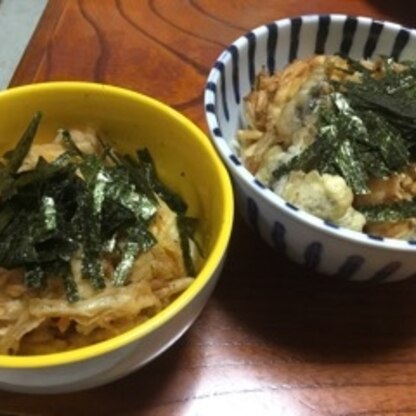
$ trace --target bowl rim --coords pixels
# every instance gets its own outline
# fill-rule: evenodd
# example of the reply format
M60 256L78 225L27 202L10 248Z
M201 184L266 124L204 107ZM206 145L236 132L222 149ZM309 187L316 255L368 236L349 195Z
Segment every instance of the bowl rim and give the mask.
M388 29L396 33L403 29L416 39L416 29L411 28L391 21L364 16L336 13L324 13L320 14L304 14L278 19L253 28L237 38L226 47L218 56L207 77L204 94L204 109L206 121L212 142L230 171L232 176L249 188L254 194L274 208L281 211L294 220L334 238L346 240L355 243L388 251L416 252L416 239L404 240L377 236L345 228L319 218L289 203L256 178L243 164L240 158L224 136L221 130L218 118L218 106L216 97L221 81L221 69L233 64L233 50L239 50L248 46L249 39L254 35L266 34L268 25L280 25L279 28L287 26L294 20L301 19L303 25L316 25L321 17L328 17L336 24L343 24L348 18L357 19L357 25L370 25L374 22L382 24ZM229 82L226 88L230 88Z
M131 100L140 101L146 105L172 119L186 128L190 135L202 145L202 150L211 161L217 173L219 187L218 191L224 203L220 219L221 226L212 248L202 268L191 285L164 309L148 320L123 333L104 341L68 351L37 355L18 356L0 355L0 368L30 368L53 367L82 361L104 355L135 342L161 327L182 310L203 290L215 273L226 254L227 247L231 236L234 214L234 203L233 192L230 177L208 137L195 123L173 108L157 99L136 91L121 87L108 84L84 81L50 81L13 87L0 92L0 100L3 96L26 94L35 94L40 91L65 91L77 89L81 92L102 92Z

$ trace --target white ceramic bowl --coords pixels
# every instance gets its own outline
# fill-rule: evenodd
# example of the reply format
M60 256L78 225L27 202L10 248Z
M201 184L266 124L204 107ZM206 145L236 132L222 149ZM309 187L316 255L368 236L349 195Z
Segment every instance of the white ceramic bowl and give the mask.
M133 152L143 146L149 148L163 181L183 196L188 203L191 214L199 218L200 233L203 237L204 263L191 286L162 311L147 321L120 335L100 343L66 352L34 356L12 356L0 355L0 388L19 392L40 393L66 392L94 387L127 375L156 357L178 339L194 321L206 303L218 279L225 256L233 222L233 197L231 185L227 172L207 136L189 120L169 107L155 100L137 93L112 86L78 82L58 82L32 85L10 89L0 93L0 153L12 147L13 140L17 140L35 111L41 110L44 115L37 136L41 140L55 136L57 128L85 127L92 126L109 137L116 147L122 152Z
M283 68L295 58L304 58L318 54L342 53L355 59L375 57L381 55L392 56L398 59L416 59L416 32L397 24L375 20L370 18L341 15L308 15L279 20L254 29L231 44L219 57L209 74L205 91L205 109L207 121L213 142L230 172L233 180L238 207L246 220L264 240L277 249L285 251L290 258L312 270L331 275L337 278L360 281L368 280L376 282L396 281L409 278L416 274L416 242L375 237L335 226L305 212L286 202L263 185L243 166L234 146L237 128L242 124L242 98L250 92L258 72L264 67L270 72Z

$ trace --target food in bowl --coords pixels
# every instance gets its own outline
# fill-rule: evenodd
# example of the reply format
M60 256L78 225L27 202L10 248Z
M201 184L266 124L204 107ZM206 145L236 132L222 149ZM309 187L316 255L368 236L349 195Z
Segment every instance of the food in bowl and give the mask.
M416 236L416 67L416 61L398 62L391 58L380 57L375 59L356 60L335 55L316 55L311 57L296 60L281 70L269 75L265 70L258 75L253 89L245 98L245 127L238 131L237 137L243 163L256 177L284 199L314 215L340 226L374 235L413 240Z
M128 330L155 315L190 285L199 269L201 251L195 239L196 219L186 215L187 205L179 195L173 192L160 180L153 159L147 149L139 149L135 155L123 155L109 145L111 138L103 138L98 132L60 129L54 140L45 143L33 144L42 114L36 113L17 145L2 157L0 191L0 354L32 355L71 350L105 340Z
M269 76L282 70L296 60L308 60L317 55L340 56L356 61L367 60L375 61L380 57L391 57L397 62L415 61L416 31L395 23L365 17L336 14L319 15L315 14L281 19L256 27L234 41L219 55L208 76L205 91L205 114L212 141L230 172L234 185L236 204L242 216L257 235L273 248L311 271L328 275L339 280L390 282L408 279L416 276L415 260L416 238L390 238L368 231L357 231L335 224L333 220L319 218L276 194L268 183L262 181L248 169L237 142L238 129L247 129L244 98L256 88L257 75L266 69Z
M96 132L121 154L135 155L138 149L147 149L154 160L160 180L185 200L188 206L187 215L198 219L196 236L203 249L203 256L191 285L153 316L129 329L108 339L75 349L44 354L18 355L0 354L0 389L29 393L50 393L77 391L108 383L135 371L156 358L176 342L192 325L204 308L218 281L225 259L233 221L233 194L229 176L207 137L194 123L178 112L157 100L139 93L123 88L95 83L69 81L40 83L7 89L0 92L0 154L12 149L34 113L40 109L44 113L36 134L36 144L49 143L59 129L70 128L83 132L92 131Z

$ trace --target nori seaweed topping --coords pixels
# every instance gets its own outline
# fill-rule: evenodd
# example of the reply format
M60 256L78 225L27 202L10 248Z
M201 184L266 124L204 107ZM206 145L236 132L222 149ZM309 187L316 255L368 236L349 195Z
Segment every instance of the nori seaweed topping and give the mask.
M138 255L147 251L158 242L148 228L158 209L158 197L165 201L178 215L178 228L185 267L190 274L195 275L189 244L195 230L187 224L193 222L185 217L187 206L177 194L169 190L158 177L154 163L147 149L138 150L136 157L126 155L120 156L99 137L103 150L101 155L84 154L76 144L67 130L61 130L60 134L67 150L51 163L41 158L32 170L19 171L34 139L41 117L41 113L36 113L16 147L4 155L0 168L0 266L8 269L23 268L25 285L35 290L40 290L48 284L49 279L62 278L68 301L74 302L80 299L77 286L71 271L71 259L80 252L82 260L82 274L97 291L109 284L119 286L127 284L134 262ZM114 275L111 280L104 274L103 259L110 255L117 259Z

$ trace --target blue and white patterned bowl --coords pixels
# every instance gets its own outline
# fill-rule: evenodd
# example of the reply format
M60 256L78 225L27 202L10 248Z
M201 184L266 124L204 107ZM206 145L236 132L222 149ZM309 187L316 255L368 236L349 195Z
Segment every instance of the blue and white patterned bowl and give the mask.
M230 172L233 179L238 207L246 220L264 240L277 249L285 251L290 258L313 270L339 278L359 281L370 280L376 282L398 281L416 276L416 241L403 241L372 236L335 226L305 212L286 202L263 185L243 166L234 145L237 130L242 121L242 98L249 93L255 81L256 74L264 67L271 73L282 68L296 58L303 58L317 54L328 54L341 53L355 59L375 57L381 55L392 56L399 60L416 58L416 31L393 23L374 20L370 18L341 15L310 15L279 20L255 29L233 42L219 57L209 74L205 92L205 106L206 118L213 142Z

